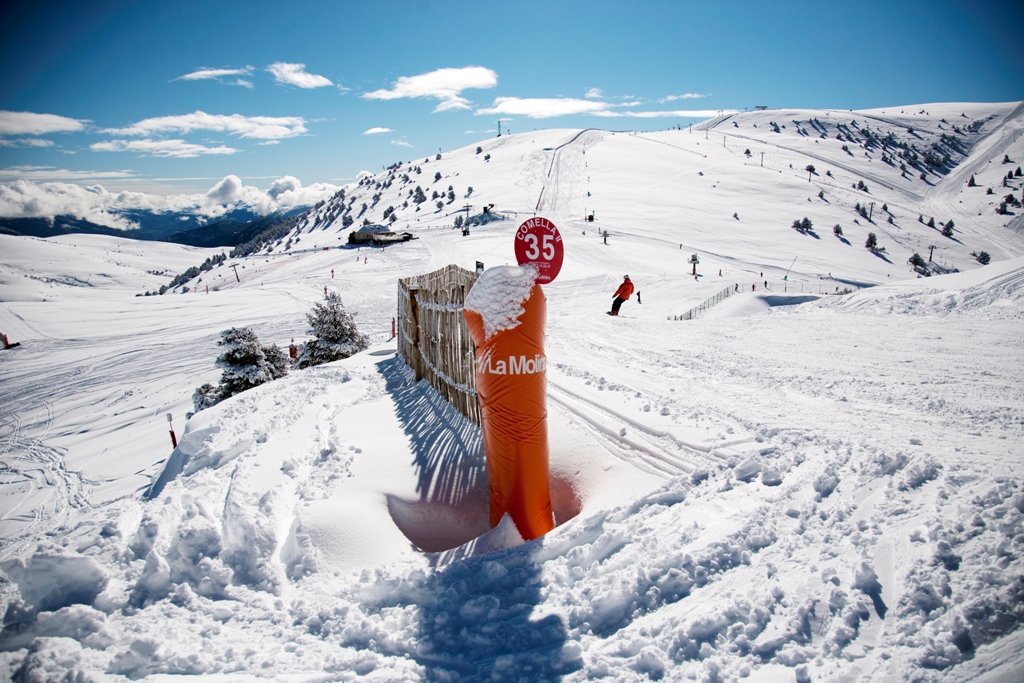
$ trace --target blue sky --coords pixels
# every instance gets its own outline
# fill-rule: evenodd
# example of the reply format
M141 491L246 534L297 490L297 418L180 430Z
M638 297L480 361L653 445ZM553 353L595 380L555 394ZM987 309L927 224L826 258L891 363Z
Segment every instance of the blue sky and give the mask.
M1016 2L635 2L295 2L9 2L0 11L0 180L63 181L159 193L204 191L229 173L260 189L289 174L304 183L342 183L396 161L409 161L495 135L498 120L514 133L540 128L662 129L708 117L706 112L767 106L852 109L941 101L1007 101L1024 99L1024 3Z

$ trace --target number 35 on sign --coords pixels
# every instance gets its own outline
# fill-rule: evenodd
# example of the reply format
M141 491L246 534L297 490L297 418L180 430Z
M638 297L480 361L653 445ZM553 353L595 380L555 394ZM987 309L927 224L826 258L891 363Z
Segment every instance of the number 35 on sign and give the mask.
M556 278L562 265L563 257L563 244L562 239L555 225L544 217L535 217L526 220L519 227L516 233L514 247L518 265L532 263L538 270L537 284L548 284Z

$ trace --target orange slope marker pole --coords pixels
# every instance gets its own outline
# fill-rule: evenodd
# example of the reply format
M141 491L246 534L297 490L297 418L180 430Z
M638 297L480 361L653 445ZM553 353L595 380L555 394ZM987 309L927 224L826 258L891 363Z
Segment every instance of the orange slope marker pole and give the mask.
M521 307L522 312L515 318L505 320L505 329L488 330L485 321L488 312L475 310L473 292L467 298L464 313L470 333L476 346L476 381L481 410L483 437L490 484L490 524L495 528L505 513L510 515L522 537L528 540L544 535L554 527L549 487L549 477L546 396L546 358L544 354L546 299L539 285L534 282L536 270L514 266L502 266L485 272L474 288L488 285L487 281L520 271L517 287L490 288L489 295L512 292L511 301L499 302L498 307ZM479 308L495 308L493 299ZM522 273L529 273L529 279L523 287Z

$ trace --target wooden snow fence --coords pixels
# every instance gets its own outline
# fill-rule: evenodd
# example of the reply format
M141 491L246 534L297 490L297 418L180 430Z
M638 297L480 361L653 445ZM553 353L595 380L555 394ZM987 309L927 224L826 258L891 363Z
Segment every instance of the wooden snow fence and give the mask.
M466 296L478 278L477 274L454 265L450 265L434 272L398 280L398 350L405 362L415 373L416 381L426 378L432 387L467 418L477 424L481 421L475 382L475 351L463 314L463 306Z

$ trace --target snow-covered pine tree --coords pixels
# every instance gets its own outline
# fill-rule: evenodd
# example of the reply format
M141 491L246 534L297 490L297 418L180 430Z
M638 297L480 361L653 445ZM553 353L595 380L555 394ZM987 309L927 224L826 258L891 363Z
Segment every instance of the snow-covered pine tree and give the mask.
M198 412L212 406L217 404L220 400L220 394L219 387L216 387L209 383L208 382L196 389L192 397L194 408L194 412Z
M276 344L266 347L261 346L257 336L251 328L243 327L222 331L218 346L224 346L226 351L217 359L216 365L222 369L222 375L217 388L208 383L196 389L192 397L196 413L229 397L254 387L286 375L288 370L288 358Z
M368 338L358 331L351 315L345 310L339 295L332 291L324 302L315 304L313 310L306 315L314 338L300 346L296 363L299 368L305 368L345 358L365 349L369 344Z
M226 351L216 360L216 365L223 370L220 385L221 400L241 392L283 376L287 373L287 359L277 346L264 347L260 345L257 335L251 328L243 327L223 331L218 345L224 347Z

